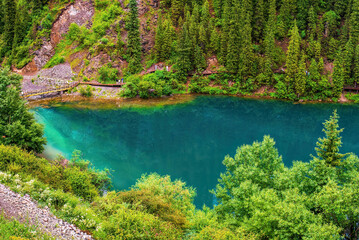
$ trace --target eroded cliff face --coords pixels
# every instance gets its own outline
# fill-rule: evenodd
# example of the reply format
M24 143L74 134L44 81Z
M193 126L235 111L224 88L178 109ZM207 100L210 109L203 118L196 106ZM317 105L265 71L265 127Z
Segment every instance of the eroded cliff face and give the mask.
M75 2L70 4L62 10L53 24L50 36L50 40L43 39L43 44L41 48L33 53L34 55L33 63L30 63L31 71L35 71L34 66L36 67L36 71L42 69L49 60L54 56L56 47L63 37L64 34L68 32L71 23L75 23L81 26L85 25L87 28L91 28L92 20L95 11L92 1L82 0L76 0Z
M69 4L61 10L54 22L51 30L50 39L42 38L43 43L40 48L32 52L34 56L33 61L28 64L22 69L13 69L22 75L37 74L55 54L56 47L60 42L68 31L71 23L75 23L80 26L84 26L89 29L92 27L95 8L93 1L85 0L77 0ZM129 64L120 56L114 56L110 54L112 50L106 49L95 49L95 52L90 53L89 49L85 49L75 53L71 54L65 59L67 63L71 65L72 71L76 74L80 74L89 78L96 78L99 68L108 63L111 63L113 67L118 69L121 75L123 70ZM143 54L148 56L155 44L155 34L158 17L157 11L159 8L159 0L138 0L138 5L140 24L140 32ZM114 23L106 32L105 37L118 43L117 29L121 28L121 40L126 43L127 37L127 32L125 29L125 18L123 17ZM123 0L116 0L119 1L124 11L129 11L128 6L125 5Z

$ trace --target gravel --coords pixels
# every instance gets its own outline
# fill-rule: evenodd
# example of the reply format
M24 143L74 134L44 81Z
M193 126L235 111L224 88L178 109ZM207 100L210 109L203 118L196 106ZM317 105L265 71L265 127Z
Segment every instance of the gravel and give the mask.
M38 226L43 232L49 233L57 239L72 239L87 240L94 239L89 235L82 231L73 225L58 218L51 213L47 207L41 209L36 202L31 199L29 195L22 196L12 191L4 185L0 184L0 211L4 212L6 216L13 217L18 220L22 222L28 221L32 225Z

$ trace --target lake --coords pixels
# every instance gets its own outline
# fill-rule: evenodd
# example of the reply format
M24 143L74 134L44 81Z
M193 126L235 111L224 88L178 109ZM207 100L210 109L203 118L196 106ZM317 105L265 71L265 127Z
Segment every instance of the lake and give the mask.
M246 99L222 96L199 96L192 101L175 105L143 107L133 107L99 109L76 107L71 103L58 104L54 107L45 108L39 107L33 109L35 113L37 120L45 125L45 135L48 141L45 153L52 157L58 153L62 153L66 158L70 158L74 149L82 150L85 158L91 161L95 167L100 169L109 168L113 170L113 181L115 189L128 189L142 174L156 172L162 175L169 175L174 179L179 179L196 188L197 194L195 203L199 208L204 204L212 207L215 200L209 190L214 189L216 185L221 172L225 171L222 161L227 154L233 156L239 146L262 140L264 135L269 135L275 139L280 153L286 166L291 166L294 160L309 161L310 155L315 153L314 149L318 138L324 136L322 132L322 122L328 119L333 110L337 109L340 116L339 124L344 130L342 152L350 152L359 153L359 105L325 104L295 104L283 101Z

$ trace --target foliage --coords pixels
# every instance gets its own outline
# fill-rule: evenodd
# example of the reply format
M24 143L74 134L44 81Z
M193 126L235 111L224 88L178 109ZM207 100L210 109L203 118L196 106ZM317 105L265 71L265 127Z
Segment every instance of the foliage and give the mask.
M16 145L24 149L41 153L44 150L43 145L47 142L43 136L43 126L35 122L33 114L29 112L25 103L20 96L20 91L21 75L12 74L9 70L3 69L0 72L0 144L11 145Z
M45 240L56 239L48 235L46 235L42 233L35 227L29 225L29 223L24 223L26 224L21 223L16 220L12 220L6 219L1 213L0 218L0 240L19 240L34 239Z
M102 66L99 70L99 82L104 83L113 83L117 82L118 76L118 69L114 68L112 68L111 64L109 64Z
M108 171L99 171L91 167L88 162L78 157L78 153L75 152L73 159L65 169L61 164L63 158L50 163L45 159L36 157L32 154L27 153L16 147L0 145L0 171L8 172L22 176L30 176L39 180L55 189L61 189L70 192L87 200L93 199L104 191L109 188L111 184L108 175Z

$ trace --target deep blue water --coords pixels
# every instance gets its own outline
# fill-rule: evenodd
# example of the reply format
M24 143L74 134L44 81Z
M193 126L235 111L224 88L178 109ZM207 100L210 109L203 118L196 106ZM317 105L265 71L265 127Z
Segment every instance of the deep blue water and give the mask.
M340 126L344 128L342 152L352 152L359 153L359 106L353 105L327 104L308 104L304 105L272 100L252 100L229 97L202 96L189 103L160 107L104 109L99 110L75 108L68 104L50 108L35 108L37 120L45 125L45 132L48 142L47 150L49 154L60 151L66 158L70 158L72 151L77 149L82 151L86 159L90 160L97 168L109 168L114 170L113 176L114 188L119 189L127 189L144 173L156 172L163 175L168 174L174 179L181 179L191 186L195 187L198 195L195 200L197 206L204 204L212 206L214 199L209 190L214 188L221 172L225 171L222 162L226 154L233 156L238 146L262 139L264 135L269 135L276 140L279 153L283 156L283 160L287 166L291 165L293 160L308 161L314 152L314 148L318 137L322 137L322 122L329 117L333 110L337 109L340 116Z

